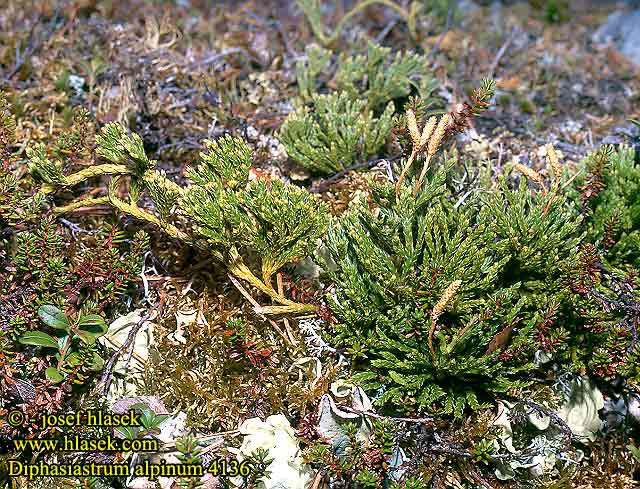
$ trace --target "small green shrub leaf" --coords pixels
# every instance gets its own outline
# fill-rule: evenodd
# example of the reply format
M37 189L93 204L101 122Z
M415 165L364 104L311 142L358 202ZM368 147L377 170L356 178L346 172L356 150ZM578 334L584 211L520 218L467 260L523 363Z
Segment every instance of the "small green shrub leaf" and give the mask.
M73 352L66 356L66 363L71 367L75 367L81 364L82 360L78 352Z
M53 382L58 383L65 379L64 378L62 374L54 367L50 367L45 370L45 374L47 378Z
M38 314L44 323L51 327L58 329L69 330L70 325L66 316L61 310L56 307L52 305L42 305L38 310Z
M98 334L97 334L93 332L77 329L76 328L75 333L84 343L88 345L92 345L96 343L96 338L100 337L104 333Z
M104 332L105 334L108 328L104 320L101 316L97 315L85 315L87 316L82 316L78 322L77 327L85 331L90 332L95 334L99 332L101 336Z
M91 364L90 364L89 368L94 371L101 371L104 366L104 361L102 357L101 357L96 353L94 353Z
M24 344L31 345L54 348L58 349L58 343L55 338L45 333L37 331L31 331L26 333L19 339L20 343Z

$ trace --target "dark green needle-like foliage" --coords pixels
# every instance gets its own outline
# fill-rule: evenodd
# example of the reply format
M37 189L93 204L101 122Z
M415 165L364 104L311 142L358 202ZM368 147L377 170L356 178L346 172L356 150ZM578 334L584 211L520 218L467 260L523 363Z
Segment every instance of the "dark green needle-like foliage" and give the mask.
M611 265L625 270L640 269L640 169L637 164L634 151L628 146L615 147L607 145L585 160L585 172L578 177L574 197L581 202L586 217L590 240L605 252L605 257Z
M393 126L393 114L395 110L391 101L379 117L375 117L372 111L366 108L365 100L353 99L345 92L326 95L315 94L311 97L312 107L301 106L288 117L280 130L280 138L291 158L301 165L315 172L329 173L339 171L351 165L358 159L366 159L377 153L384 143Z
M397 195L390 184L374 185L370 202L359 201L330 226L326 241L331 259L325 265L336 289L328 299L339 322L335 327L335 341L352 355L353 380L362 383L381 406L393 412L423 413L428 412L453 413L459 417L465 409L482 407L499 395L514 395L532 381L533 355L537 349L556 352L558 361L588 361L595 345L601 345L601 356L617 347L615 329L605 330L596 343L588 336L587 319L578 305L589 305L591 313L603 319L606 312L596 300L577 293L576 274L584 274L586 235L580 205L566 193L558 178L549 186L536 171L517 165L527 178L521 177L519 184L501 177L497 188L461 202L456 199L446 184L450 164L430 172L424 186L414 198L404 184ZM601 282L602 297L624 299L613 283ZM626 310L622 306L617 315L623 318ZM570 358L561 352L573 351Z

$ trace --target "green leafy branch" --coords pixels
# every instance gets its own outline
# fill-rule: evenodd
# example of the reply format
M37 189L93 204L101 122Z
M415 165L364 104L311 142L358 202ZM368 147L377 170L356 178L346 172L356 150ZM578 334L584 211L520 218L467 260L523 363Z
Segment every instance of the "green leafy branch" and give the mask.
M393 126L394 105L390 101L384 111L379 117L374 117L373 111L367 109L365 100L351 100L346 92L327 95L312 94L311 98L313 109L303 106L290 114L280 130L279 136L289 155L301 165L315 172L332 173L343 170L359 159L365 159L377 153L384 143Z
M108 326L100 315L81 315L75 320L70 319L59 309L52 305L43 305L38 310L38 315L45 324L55 329L58 334L54 336L40 331L28 331L19 338L19 342L23 344L55 349L57 364L46 369L45 374L48 379L56 383L61 382L73 373L78 382L82 382L84 376L78 371L83 367L98 372L104 364L103 360L94 349L96 339L105 334Z
M140 422L141 426L124 426L117 428L117 431L121 433L126 439L131 440L140 439L148 436L149 435L157 435L161 433L160 425L169 418L169 415L157 414L142 402L131 406L131 408L140 412Z
M245 141L227 135L216 141L204 141L206 150L200 154L200 163L186 172L193 184L183 187L168 179L165 172L156 169L156 161L147 158L141 137L135 134L129 135L122 126L112 123L106 125L96 137L97 147L95 153L110 162L86 168L70 175L63 175L61 163L50 159L43 144L27 150L31 172L42 180L40 195L48 195L100 176L111 176L107 196L79 200L55 209L56 214L67 213L86 206L107 203L128 215L157 226L170 236L210 252L215 258L227 265L231 274L249 283L270 297L277 305L260 307L260 312L268 314L307 313L315 311L315 306L290 300L274 288L272 278L285 264L304 258L315 249L316 243L328 225L328 208L304 189L279 181L249 181L252 151ZM244 260L247 253L259 255L261 273L255 274ZM144 191L151 200L155 209L149 210L138 207L138 200ZM129 184L128 196L120 196L119 185L127 177ZM177 227L178 217L189 223L186 227Z

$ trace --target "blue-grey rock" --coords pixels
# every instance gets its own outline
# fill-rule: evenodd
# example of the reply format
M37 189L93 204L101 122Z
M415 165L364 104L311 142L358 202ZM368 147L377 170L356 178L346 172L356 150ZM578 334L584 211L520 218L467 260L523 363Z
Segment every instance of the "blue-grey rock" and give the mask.
M631 61L640 67L640 10L634 10L632 11L618 11L611 14L605 23L593 34L593 40L598 43L613 43L616 48Z

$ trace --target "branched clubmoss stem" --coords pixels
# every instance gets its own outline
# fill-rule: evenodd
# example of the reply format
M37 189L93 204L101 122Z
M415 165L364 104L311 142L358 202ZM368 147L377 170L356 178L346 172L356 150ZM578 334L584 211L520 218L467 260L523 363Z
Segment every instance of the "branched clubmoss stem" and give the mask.
M290 313L294 314L311 313L315 311L316 307L311 304L304 304L295 302L288 299L276 291L271 284L270 276L265 277L261 280L253 274L253 273L244 263L242 258L233 246L230 251L231 261L229 265L229 271L235 276L244 280L266 294L281 305L277 306L262 306L262 312L268 314L285 314Z
M71 203L65 206L57 207L52 211L57 215L65 214L71 212L80 208L101 205L108 204L110 203L108 195L103 197L82 199Z
M61 185L49 184L43 184L40 191L46 195L56 192L60 187L69 187L74 186L90 178L105 175L124 175L131 174L131 170L124 165L112 164L103 164L83 169L71 175L65 177L64 181Z
M411 154L402 170L397 182L395 188L396 195L399 195L401 186L416 157L418 153L415 146Z
M417 180L412 194L414 198L418 195L420 189L423 183L433 155L427 154L420 174L418 180ZM413 163L418 152L414 150L411 154L406 163L400 175L395 187L396 195L399 195L401 186L410 168Z
M135 204L128 203L110 194L109 197L109 202L115 207L122 212L130 215L136 218L156 225L172 237L185 242L190 242L191 240L187 234L181 231L176 227L168 223L162 221L157 217L150 213L143 210Z
M156 225L171 237L190 244L200 247L190 236L173 225L164 221L133 203L124 201L116 195L117 181L122 175L132 175L131 170L124 165L110 164L104 164L82 170L66 177L62 185L44 184L41 191L45 194L51 194L60 187L67 187L76 185L90 178L105 175L112 175L115 179L110 186L108 195L103 197L82 199L65 206L55 208L54 213L59 215L70 212L83 207L98 205L109 204L124 213L143 221ZM262 271L263 279L261 280L246 266L236 248L232 247L229 251L231 261L228 267L230 272L237 277L249 283L273 299L280 305L262 306L260 311L266 314L302 314L315 312L315 306L311 304L304 304L289 300L274 289L271 283L273 274L277 268L272 264L263 264ZM162 183L166 188L182 194L183 188L166 178L161 177ZM143 179L159 178L155 171L148 171L144 174Z
M422 185L425 178L433 155L428 154L425 160L420 174L413 191L413 197L416 198Z

